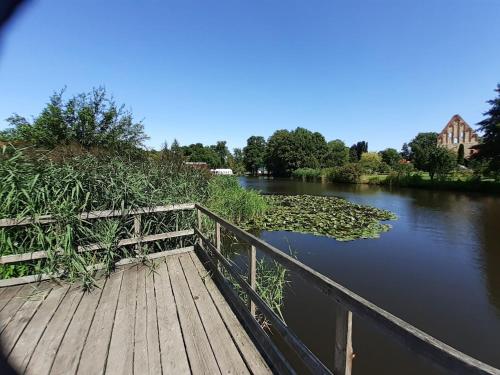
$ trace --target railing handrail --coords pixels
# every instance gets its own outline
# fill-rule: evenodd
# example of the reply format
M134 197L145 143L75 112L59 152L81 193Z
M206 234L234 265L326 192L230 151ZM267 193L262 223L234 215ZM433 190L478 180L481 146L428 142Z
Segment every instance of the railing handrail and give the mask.
M173 211L195 209L195 203L187 203L185 204L178 204L159 206L137 208L137 209L110 210L92 211L82 213L78 215L78 218L82 220L90 220L114 217L127 216L145 214L166 212ZM53 215L41 215L37 217L13 218L8 218L0 219L0 227L26 226L32 224L48 224L58 221Z
M348 289L337 283L269 244L231 223L199 204L195 204L195 208L209 217L242 240L260 249L266 254L290 270L295 271L306 281L339 304L359 317L369 321L382 331L395 339L401 344L446 371L456 374L500 374L500 370L482 362L466 354L459 351L415 327L372 303Z
M184 210L192 210L196 207L194 203L189 203L185 204L178 204L163 206L145 207L134 209L91 211L78 214L79 220L93 220L124 216L133 216L139 219L141 215ZM140 220L134 220L134 236L126 239L121 239L117 244L118 247L157 241L170 238L189 236L194 234L194 230L192 229L169 232L143 236L140 235ZM18 226L25 226L33 224L39 224L44 225L58 221L53 215L43 215L39 217L29 217L17 219L10 218L4 219L0 219L0 228L6 228ZM33 252L0 256L0 264L6 264L43 259L48 257L48 251L31 251ZM81 252L100 250L104 248L101 244L96 243L78 246L76 251Z

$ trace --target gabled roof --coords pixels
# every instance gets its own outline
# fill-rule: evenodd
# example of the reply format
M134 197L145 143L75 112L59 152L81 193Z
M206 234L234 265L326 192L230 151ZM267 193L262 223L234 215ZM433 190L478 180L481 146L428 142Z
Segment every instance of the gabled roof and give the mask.
M457 123L457 121L464 126L464 130L470 130L474 135L476 131L472 128L470 126L460 115L456 114L451 117L451 118L444 128L442 130L440 134L444 134L447 133L448 128L453 126L456 121Z

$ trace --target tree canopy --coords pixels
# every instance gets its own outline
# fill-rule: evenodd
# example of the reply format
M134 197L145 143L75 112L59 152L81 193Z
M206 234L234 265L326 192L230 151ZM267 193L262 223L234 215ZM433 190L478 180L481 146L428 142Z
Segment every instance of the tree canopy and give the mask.
M416 168L425 171L429 172L429 160L430 154L437 146L437 138L438 134L434 132L428 132L424 133L418 133L416 137L408 144L411 149L410 154L410 159L414 164Z
M6 120L12 127L0 133L0 138L7 141L21 141L40 147L53 148L60 145L76 143L87 149L98 147L109 149L121 149L125 147L143 147L143 141L148 138L145 133L143 123L135 122L130 111L126 110L124 105L117 105L112 97L108 97L105 89L101 87L93 89L90 93L83 93L72 97L67 100L63 100L64 90L53 94L40 114L34 118L32 122L17 114L14 114Z
M398 151L396 149L392 148L388 148L380 152L380 155L382 159L382 161L391 167L395 167L400 161L402 158Z
M253 174L257 174L258 169L265 165L266 149L266 142L263 136L252 136L247 139L247 145L243 149L243 159L245 166L246 170Z
M342 140L337 139L327 143L327 153L324 159L324 165L327 167L339 167L344 165L349 162L349 149Z
M475 158L488 162L489 170L496 173L500 173L500 84L497 84L495 91L498 95L495 99L487 101L492 107L483 115L487 117L479 123L479 130L483 132L482 138L482 142L477 146L478 152Z
M299 127L292 131L284 130L277 130L269 139L267 143L266 163L269 170L275 175L282 176L289 175L295 170L299 168L318 168L323 166L324 157L327 152L327 145L323 136L317 132L312 132L306 129Z

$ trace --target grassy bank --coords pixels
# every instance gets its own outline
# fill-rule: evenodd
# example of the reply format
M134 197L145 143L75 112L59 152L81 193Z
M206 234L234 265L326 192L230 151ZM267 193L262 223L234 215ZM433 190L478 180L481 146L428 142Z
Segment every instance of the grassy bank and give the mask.
M500 193L500 182L496 182L491 179L480 179L468 174L457 173L449 176L445 179L437 179L431 180L428 173L416 172L401 174L394 172L386 174L362 174L362 171L353 164L349 164L343 167L337 168L314 169L308 168L299 169L293 172L292 176L296 179L301 179L305 181L320 181L378 185L427 189L493 193Z

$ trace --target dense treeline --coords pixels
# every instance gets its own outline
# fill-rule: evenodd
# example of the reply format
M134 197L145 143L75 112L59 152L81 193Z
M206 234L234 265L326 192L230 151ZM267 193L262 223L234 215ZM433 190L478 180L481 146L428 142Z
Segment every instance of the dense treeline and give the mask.
M428 173L431 180L435 178L444 179L460 165L473 171L473 177L488 176L498 178L500 171L500 83L496 89L498 97L490 101L491 109L483 115L487 117L477 125L484 135L473 158L465 159L462 145L457 154L437 145L437 133L429 132L418 133L409 143L404 143L400 151L390 148L377 153L368 151L368 142L362 140L348 147L343 141L338 139L327 141L322 134L300 127L293 130L278 129L267 140L261 136L250 136L244 149L235 148L232 153L223 139L214 145L204 145L200 143L181 146L175 139L169 148L166 143L161 151L148 151L165 159L174 158L186 161L207 163L210 168L230 168L237 174L249 173L255 175L264 173L279 176L328 176L337 180L357 180L361 174L385 174L404 170L406 174L413 170ZM131 113L107 96L104 88L99 88L64 101L63 91L54 94L42 112L30 122L26 118L15 114L6 120L12 127L0 133L0 141L24 143L51 149L76 145L84 150L105 153L120 150L138 151L143 149L143 141L147 139L142 122L134 121Z

